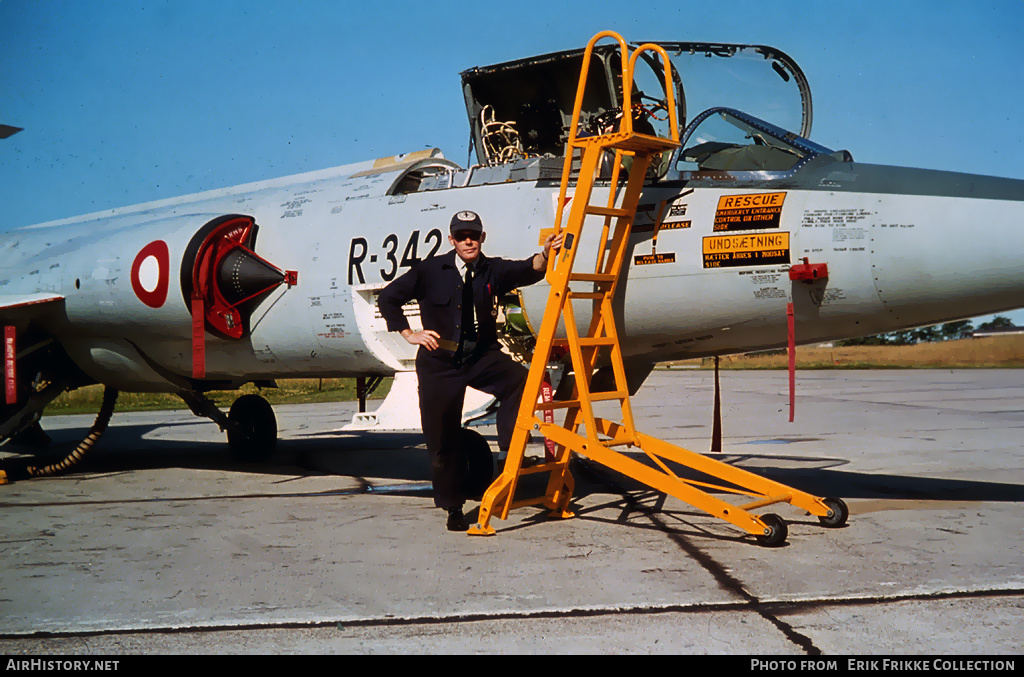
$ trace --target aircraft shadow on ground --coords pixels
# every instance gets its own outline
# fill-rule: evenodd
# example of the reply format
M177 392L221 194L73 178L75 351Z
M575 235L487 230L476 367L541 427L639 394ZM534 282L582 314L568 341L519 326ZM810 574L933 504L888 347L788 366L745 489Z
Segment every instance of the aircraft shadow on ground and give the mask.
M71 472L77 473L104 473L163 468L205 469L287 476L339 475L397 482L430 482L430 465L421 432L364 432L332 431L294 436L279 442L276 454L266 461L244 461L232 457L225 442L151 438L156 429L164 433L177 427L196 425L192 422L114 426ZM720 454L713 457L816 496L833 496L849 499L865 499L1024 502L1024 485L986 481L913 476L904 474L855 472L837 469L847 463L844 459L762 454ZM54 443L34 456L22 455L0 459L0 467L14 480L26 479L25 466L60 462L87 432L88 427L64 429L51 433ZM589 461L585 472L573 472L576 481L575 500L620 489L629 492L646 492L648 488ZM546 474L524 477L519 486L523 496L545 491ZM703 480L708 478L684 468L672 467L681 478ZM646 461L642 452L627 452L634 460ZM495 449L495 435L484 435ZM3 447L3 451L26 451L22 448Z
M822 497L840 497L846 499L867 499L869 504L881 500L893 507L902 503L913 509L929 509L929 501L939 508L951 502L1024 502L1024 486L1005 483L841 471L833 468L846 463L840 460L746 455L741 458L745 469L796 489ZM672 533L681 536L735 542L749 540L749 536L738 532L713 519L699 509L589 462L584 462L574 474L578 487L569 506L578 519L626 526L630 528ZM498 531L514 531L553 519L544 511L538 511L517 525L508 526ZM581 477L599 478L589 486L603 501L586 501L588 491L580 491ZM789 524L820 525L816 517L793 518L790 511L780 510ZM678 467L672 467L679 477L709 482L709 477ZM710 491L731 503L740 504L747 501L747 497L730 498L720 491ZM696 558L702 555L684 539L676 542ZM782 468L772 465L781 461L818 466ZM619 496L608 500L609 484ZM773 510L767 507L756 511L759 515ZM739 459L726 457L720 460L735 462Z
M774 455L770 454L711 454L713 458L739 467L766 478L819 497L833 496L848 499L869 499L1024 502L1024 485L987 481L914 476L909 474L859 472L838 469L849 462L836 458ZM716 482L705 475L668 463L680 478ZM643 454L628 454L636 460L644 462ZM638 483L634 488L642 488Z
M762 474L778 481L818 496L836 496L853 499L860 498L959 501L1024 502L1024 485L985 481L950 479L892 474L847 472L828 469L810 472L797 469L765 469Z
M400 433L355 433L339 432L279 440L274 456L265 460L245 460L233 457L225 441L186 440L186 433L174 434L174 428L194 427L196 423L188 421L175 423L121 425L111 428L71 471L75 473L103 473L165 468L180 468L268 474L285 476L338 474L359 477L377 477L399 481L429 480L429 462L420 432ZM51 431L52 443L42 451L9 446L2 451L21 452L18 456L0 459L0 470L5 470L15 481L27 477L25 469L29 464L39 467L61 461L88 432L88 427ZM166 434L179 439L161 439L152 437L155 431Z

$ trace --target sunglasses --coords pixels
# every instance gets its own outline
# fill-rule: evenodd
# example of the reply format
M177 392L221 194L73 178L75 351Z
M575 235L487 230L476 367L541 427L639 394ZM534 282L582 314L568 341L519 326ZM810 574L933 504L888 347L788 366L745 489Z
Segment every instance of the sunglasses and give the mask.
M481 231L461 230L452 234L453 239L457 242L460 242L469 239L475 241L479 241L481 238Z

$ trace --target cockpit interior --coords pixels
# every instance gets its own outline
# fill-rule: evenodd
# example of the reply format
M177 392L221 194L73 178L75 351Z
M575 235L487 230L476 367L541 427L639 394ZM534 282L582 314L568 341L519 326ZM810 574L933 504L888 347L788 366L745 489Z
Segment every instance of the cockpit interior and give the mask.
M846 151L837 152L809 141L812 113L809 87L801 70L786 54L765 46L659 42L670 56L681 147L657 165L654 179L726 172L792 172L805 160L823 154L842 160L850 158ZM535 159L563 158L584 51L574 50L467 70L461 74L473 146L480 166L501 166ZM613 130L620 116L623 87L618 45L599 45L592 54L578 135ZM655 52L643 52L644 65L638 65L632 87L634 129L667 137L668 123L661 61ZM688 118L688 109L699 113Z

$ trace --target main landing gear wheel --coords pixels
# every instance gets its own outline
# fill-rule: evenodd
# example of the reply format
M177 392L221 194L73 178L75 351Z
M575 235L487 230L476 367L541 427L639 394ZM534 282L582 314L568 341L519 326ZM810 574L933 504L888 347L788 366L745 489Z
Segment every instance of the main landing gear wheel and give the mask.
M236 399L229 410L228 418L231 423L228 427L227 434L230 452L236 459L249 461L264 460L270 457L276 448L277 436L276 420L272 407L263 397L253 394L247 394Z
M819 516L819 521L824 527L835 528L841 527L846 524L849 514L848 508L844 501L838 498L830 497L821 500L831 512L825 516Z
M483 436L477 432L463 427L459 434L459 443L465 451L467 466L465 489L466 496L473 500L480 500L494 479L494 463L489 444Z
M771 513L760 516L761 521L765 523L768 527L765 533L756 537L761 544L767 547L777 547L782 545L786 540L788 536L788 527L785 521L777 515Z

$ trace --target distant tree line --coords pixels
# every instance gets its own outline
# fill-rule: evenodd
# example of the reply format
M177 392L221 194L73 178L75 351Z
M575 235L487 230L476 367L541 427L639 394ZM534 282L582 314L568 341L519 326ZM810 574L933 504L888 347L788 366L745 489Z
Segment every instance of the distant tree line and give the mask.
M963 320L913 329L874 335L866 337L844 340L836 343L841 346L874 345L908 345L923 342L934 342L969 338L973 332L996 328L1013 327L1013 323L1009 318L1002 316L997 316L992 320L982 324L975 329L970 320Z

